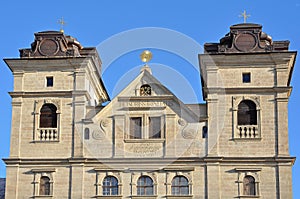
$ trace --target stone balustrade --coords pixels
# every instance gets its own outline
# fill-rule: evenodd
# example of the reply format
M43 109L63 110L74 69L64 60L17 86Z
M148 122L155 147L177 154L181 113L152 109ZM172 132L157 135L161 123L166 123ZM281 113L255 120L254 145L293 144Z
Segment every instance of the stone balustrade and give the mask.
M236 128L238 128L237 135L236 133L236 138L242 138L247 139L256 138L260 138L260 134L258 129L258 125L240 125Z
M58 141L59 139L58 129L56 128L40 128L37 130L37 134L36 141Z

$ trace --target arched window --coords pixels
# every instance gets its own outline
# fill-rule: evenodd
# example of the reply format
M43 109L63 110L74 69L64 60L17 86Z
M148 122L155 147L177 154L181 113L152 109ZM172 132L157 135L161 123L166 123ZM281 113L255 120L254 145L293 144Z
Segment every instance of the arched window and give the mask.
M255 185L255 181L254 177L247 175L249 176L245 176L243 180L243 191L244 189L243 193L244 195L248 195L255 196L256 194Z
M243 100L238 106L238 125L257 125L257 115L256 104L253 102L249 100Z
M50 178L46 176L42 176L40 179L40 188L39 195L50 195Z
M90 136L90 132L89 128L85 128L84 133L84 138L85 140L89 140Z
M55 105L51 104L44 104L41 109L40 112L40 128L57 128L57 112L56 114L57 109Z
M118 192L118 182L117 178L116 178L112 176L108 176L104 178L103 183L103 187L102 185L103 191L103 195L116 195L120 194Z
M189 195L189 186L188 179L186 177L182 176L175 176L172 181L172 195Z
M153 181L150 177L146 176L142 176L138 179L137 186L137 195L152 195L154 194Z
M147 84L145 84L141 86L140 89L140 96L150 96L151 94L151 86Z

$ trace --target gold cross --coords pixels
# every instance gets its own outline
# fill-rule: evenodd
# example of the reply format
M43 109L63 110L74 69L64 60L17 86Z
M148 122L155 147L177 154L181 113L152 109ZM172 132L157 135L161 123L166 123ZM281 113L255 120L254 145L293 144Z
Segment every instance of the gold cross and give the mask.
M246 11L244 9L244 12L240 15L239 16L239 17L243 17L244 19L244 23L246 23L247 19L248 18L252 15L247 15Z
M64 32L64 29L63 29L66 24L66 23L63 18L62 16L61 20L60 18L58 22L60 25L60 32Z

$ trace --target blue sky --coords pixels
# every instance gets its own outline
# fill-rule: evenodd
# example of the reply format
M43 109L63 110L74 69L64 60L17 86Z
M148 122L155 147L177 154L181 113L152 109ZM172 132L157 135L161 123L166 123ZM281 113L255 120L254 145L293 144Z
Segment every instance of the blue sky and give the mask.
M277 0L228 0L224 1L218 0L203 1L195 0L184 1L166 0L139 1L133 0L123 1L112 0L60 1L56 0L48 1L12 1L0 1L0 24L1 30L0 45L0 58L19 57L19 48L28 48L33 40L35 32L47 30L59 30L58 20L63 16L67 24L65 33L76 37L83 46L97 46L104 65L103 78L111 97L117 94L137 71L142 63L139 59L139 55L143 48L147 47L147 41L156 41L151 31L166 31L173 32L173 37L180 37L188 44L181 49L186 49L187 54L179 56L176 45L170 49L154 46L148 46L153 52L153 71L155 75L186 103L201 102L198 67L195 61L197 57L192 55L202 52L201 46L207 42L216 42L228 32L230 25L244 22L239 16L245 9L251 16L247 22L263 24L263 31L272 36L274 40L290 40L290 50L300 50L300 0L281 1ZM13 90L13 82L12 75L5 63L0 61L0 107L1 121L0 157L9 157L9 141L11 117L11 100L8 92ZM298 142L300 138L298 131L299 114L300 84L300 64L297 60L291 84L294 88L289 103L289 121L290 149L291 155L300 157L300 149ZM129 31L138 32L138 30L147 30L149 34L144 34L145 38L138 38L139 44L135 45L136 39L127 40L126 44L134 48L118 51L123 45L111 47L110 42L116 41L114 36L126 35ZM297 160L293 169L293 184L294 196L300 196L300 164ZM5 166L1 161L0 166L0 177L5 177ZM159 68L163 71L155 73ZM190 95L185 94L187 90ZM108 52L113 52L111 56ZM179 77L181 81L176 81ZM171 73L170 77L166 78Z

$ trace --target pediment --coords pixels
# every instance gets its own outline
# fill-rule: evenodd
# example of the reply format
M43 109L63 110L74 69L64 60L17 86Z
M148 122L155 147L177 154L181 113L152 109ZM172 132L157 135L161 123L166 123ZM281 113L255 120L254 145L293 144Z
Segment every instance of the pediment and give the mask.
M163 110L167 114L172 112L182 118L191 123L199 121L199 117L192 111L167 88L162 84L148 71L144 70L124 89L120 93L102 110L95 116L96 118L103 114L106 115L123 115L128 113L128 111L147 111L149 112L159 110ZM141 95L140 88L144 85L149 85L151 88L151 95Z

